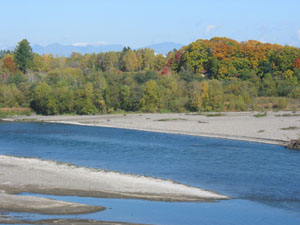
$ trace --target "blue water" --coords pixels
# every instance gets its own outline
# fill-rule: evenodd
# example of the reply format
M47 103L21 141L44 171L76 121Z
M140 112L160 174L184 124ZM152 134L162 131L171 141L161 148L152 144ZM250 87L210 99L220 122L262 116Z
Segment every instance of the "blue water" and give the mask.
M210 203L168 203L133 200L106 199L70 197L51 197L53 198L98 205L103 205L112 208L102 212L84 215L75 216L81 218L159 224L300 224L300 152L288 150L280 146L220 139L138 131L112 128L90 127L58 124L36 123L0 123L0 154L40 158L71 163L81 166L111 170L127 173L139 174L173 180L182 183L212 190L232 196L233 200ZM20 214L35 218L43 217L33 214Z

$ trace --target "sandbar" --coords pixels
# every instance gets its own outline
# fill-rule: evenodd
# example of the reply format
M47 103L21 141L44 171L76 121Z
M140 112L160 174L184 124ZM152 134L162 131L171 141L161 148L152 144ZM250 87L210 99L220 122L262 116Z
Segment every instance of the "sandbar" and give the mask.
M105 207L93 206L88 205L55 200L41 197L27 196L21 196L8 194L0 193L0 210L20 212L32 212L44 214L62 214L60 215L69 214L77 214L90 213L105 210Z
M10 156L0 155L0 194L0 210L13 211L20 211L44 213L48 210L48 213L55 213L60 209L62 214L74 213L84 213L103 210L104 208L100 207L88 206L55 201L42 198L15 195L24 192L57 195L70 195L88 197L111 198L119 198L142 199L160 201L209 201L230 199L229 197L210 191L177 183L167 180L163 180L155 178L107 171L82 167L78 167L74 165L60 163L33 158L23 158ZM44 205L44 209L36 207L31 207L30 201L41 202L37 205Z

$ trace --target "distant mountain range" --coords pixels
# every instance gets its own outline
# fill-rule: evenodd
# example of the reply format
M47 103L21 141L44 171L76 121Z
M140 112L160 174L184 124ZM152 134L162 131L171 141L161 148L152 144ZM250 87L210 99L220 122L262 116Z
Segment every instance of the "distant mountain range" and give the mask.
M120 51L122 50L124 46L122 45L99 45L95 46L91 45L81 46L67 45L63 45L56 43L55 44L51 44L46 46L36 45L32 45L33 52L40 54L53 54L55 57L56 55L63 56L70 56L72 52L77 52L82 54L89 53L95 53L113 51Z
M144 48L149 48L154 49L155 53L160 53L164 55L166 55L168 52L174 50L172 49L177 49L177 50L181 48L183 45L184 44L180 44L171 42L165 42L163 43L155 44L147 46Z
M33 45L32 48L33 48L33 52L40 54L48 54L52 53L55 57L56 55L63 56L69 56L73 52L77 52L82 54L89 53L96 53L112 51L123 51L121 50L125 47L124 46L119 44L107 45L109 44L93 45L80 46L70 45L64 45L56 43L55 44L51 44L46 46L37 45ZM178 49L182 47L183 45L181 44L169 42L165 42L163 43L155 44L143 47L146 48L150 48L154 49L155 53L160 53L164 55L166 55L170 50L171 52L174 48Z

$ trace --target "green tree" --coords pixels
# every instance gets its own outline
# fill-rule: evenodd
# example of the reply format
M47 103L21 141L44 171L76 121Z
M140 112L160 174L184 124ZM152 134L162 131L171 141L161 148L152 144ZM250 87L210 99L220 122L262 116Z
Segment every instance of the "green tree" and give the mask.
M122 58L121 59L121 68L123 71L127 71L132 72L137 70L139 65L139 62L134 51L130 50L127 50L124 54Z
M203 42L204 41L200 39L187 46L183 55L184 65L188 65L187 64L193 68L193 72L197 74L202 74L204 71L204 64L208 62L208 52L209 47Z
M19 42L15 50L15 61L18 67L18 69L24 73L32 66L33 58L32 48L31 47L29 43L26 39L23 39L23 40Z
M196 112L201 110L202 102L202 95L201 91L202 87L201 83L198 81L194 81L190 83L189 82L188 89L188 94L189 98L188 105L187 105L189 110L192 111Z
M120 92L121 108L124 110L129 111L131 108L131 102L130 98L131 94L130 91L130 87L126 85L122 85L124 86L121 86Z
M209 106L205 109L208 111L222 111L224 107L224 98L223 100L224 95L223 88L220 81L216 80L213 80L209 82L208 94L209 98Z
M75 94L76 99L74 103L74 109L75 109L77 114L82 114L80 115L87 114L95 114L97 111L97 109L93 102L94 91L92 83L88 83L82 88L77 90Z
M43 82L36 86L33 92L33 99L31 103L31 108L36 112L40 114L47 115L51 115L58 114L58 108L57 101L54 97L52 88L49 85L44 82Z
M143 95L141 99L140 105L142 110L148 112L156 112L160 107L160 102L158 86L156 81L152 80L149 81L145 83L145 87Z

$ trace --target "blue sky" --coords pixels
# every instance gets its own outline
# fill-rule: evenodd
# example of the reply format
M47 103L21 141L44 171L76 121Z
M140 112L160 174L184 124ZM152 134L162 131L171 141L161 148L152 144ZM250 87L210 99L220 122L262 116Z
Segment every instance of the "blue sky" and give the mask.
M253 39L266 42L294 45L300 47L300 0L294 0L212 0L208 1L194 0L0 0L1 11L0 16L0 48L13 46L23 38L27 38L31 44L39 44L44 45L55 43L81 45L103 43L128 45L132 47L141 47L151 44L163 42L173 42L187 44L200 38L206 39L216 36L224 36L241 41Z

